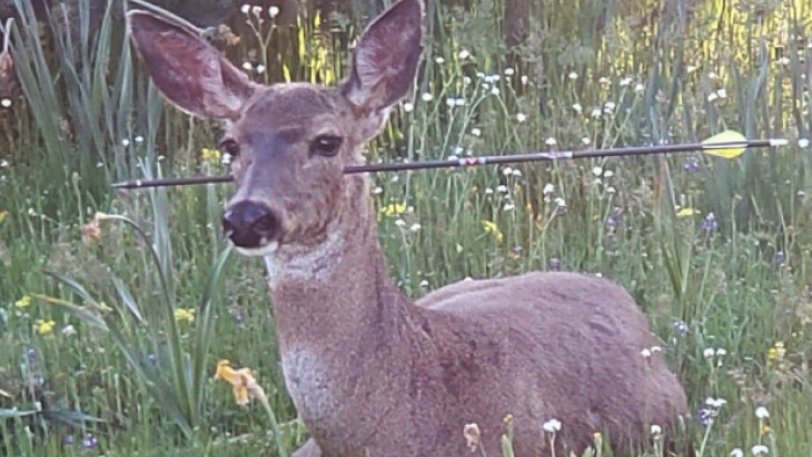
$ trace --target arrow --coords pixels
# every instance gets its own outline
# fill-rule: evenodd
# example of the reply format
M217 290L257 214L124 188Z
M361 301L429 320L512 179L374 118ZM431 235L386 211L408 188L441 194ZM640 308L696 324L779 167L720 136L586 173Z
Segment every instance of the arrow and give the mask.
M695 151L700 151L708 155L728 160L739 157L747 148L778 147L787 145L788 141L784 139L770 139L748 140L740 133L733 131L725 131L698 143L585 150L577 151L551 151L547 152L470 157L455 159L397 163L355 165L344 167L344 173L348 174L465 167L493 164L504 164L603 157L625 157ZM234 178L228 174L219 176L204 176L185 178L168 178L152 180L134 180L115 183L113 187L119 189L132 189L152 187L177 186L231 182Z

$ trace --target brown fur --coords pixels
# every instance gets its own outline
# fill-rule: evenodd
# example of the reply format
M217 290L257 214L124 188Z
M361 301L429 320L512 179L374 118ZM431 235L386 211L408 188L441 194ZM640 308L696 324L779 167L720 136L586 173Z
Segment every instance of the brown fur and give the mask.
M226 119L241 150L234 169L237 190L230 203L252 200L270 207L282 225L276 250L244 250L249 255L265 255L286 385L313 438L293 455L297 457L406 457L471 455L462 434L465 423L477 422L486 454L498 457L504 417L511 413L515 424L514 450L517 457L549 455L549 436L542 431L542 423L555 417L564 425L556 437L556 448L580 452L592 442L594 432L606 431L618 452L649 439L649 425L656 424L667 430L686 409L684 392L657 352L648 360L640 352L655 345L645 317L625 290L607 280L571 273L531 273L511 278L456 282L413 303L392 283L377 240L375 217L365 177L343 175L342 166L363 163L359 148L380 129L389 106L409 89L419 54L421 5L418 0L403 0L367 29L357 48L351 78L336 89L302 84L261 87L233 75L234 68L207 44L147 13L131 13L130 21L140 53L158 38L176 44L170 55L151 58L156 62L174 62L170 70L146 63L161 90L172 90L184 81L188 88L167 97L195 115ZM317 136L327 133L345 139L337 157L312 156L310 145Z

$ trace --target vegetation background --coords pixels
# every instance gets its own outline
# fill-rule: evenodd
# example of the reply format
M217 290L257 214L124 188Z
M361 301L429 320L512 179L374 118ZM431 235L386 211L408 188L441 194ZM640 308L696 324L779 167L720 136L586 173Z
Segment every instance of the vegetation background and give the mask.
M611 278L625 285L648 315L670 363L684 384L695 416L680 437L701 456L773 455L795 457L812 455L812 229L812 168L810 90L812 79L812 0L459 0L428 2L426 55L413 94L398 107L383 135L368 147L369 161L416 160L551 149L605 147L698 141L729 128L753 138L787 137L789 147L750 151L732 162L697 154L374 175L374 199L380 210L380 237L396 280L413 297L460 278L508 275L532 269L585 271ZM128 45L121 12L142 2L1 0L0 79L0 456L273 455L292 450L306 437L284 388L275 350L273 319L260 262L231 255L218 227L228 185L113 192L108 184L121 179L222 173L224 157L216 150L217 126L189 118L164 104ZM202 27L204 34L257 81L303 80L333 84L342 77L353 37L390 1L264 1L246 6L226 0L164 1L158 4ZM238 408L227 384L212 377L221 358L251 369L270 400ZM640 455L660 455L656 445Z

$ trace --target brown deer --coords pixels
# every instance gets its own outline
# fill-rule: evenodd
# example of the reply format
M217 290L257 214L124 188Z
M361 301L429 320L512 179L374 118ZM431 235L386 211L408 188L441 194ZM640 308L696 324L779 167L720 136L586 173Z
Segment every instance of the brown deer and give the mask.
M592 443L594 432L602 432L620 452L649 440L651 424L667 430L686 409L685 393L656 350L647 358L640 352L655 345L645 316L622 288L606 280L573 273L529 273L518 277L464 281L439 289L414 303L390 279L376 234L376 220L366 176L342 174L343 166L363 164L362 145L381 130L391 106L411 89L421 54L422 3L418 0L400 0L367 27L355 49L348 78L335 88L308 84L256 85L195 33L145 11L131 11L128 16L132 39L154 82L175 106L198 117L225 121L228 132L220 147L232 155L236 190L223 216L224 232L243 254L265 258L286 386L312 438L293 455L297 457L443 457L472 455L462 435L466 423L478 423L483 451L499 457L505 415L513 415L515 456L524 457L550 455L550 435L541 426L553 417L563 424L554 439L556 449L580 452Z

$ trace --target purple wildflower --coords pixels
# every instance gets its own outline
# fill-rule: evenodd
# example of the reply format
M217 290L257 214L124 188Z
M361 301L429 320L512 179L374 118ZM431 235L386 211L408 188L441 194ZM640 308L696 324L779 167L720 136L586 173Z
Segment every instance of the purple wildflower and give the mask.
M689 327L687 323L683 321L679 320L673 323L673 327L678 336L683 336L687 334L689 330Z
M718 230L718 224L715 217L714 213L710 212L704 219L702 225L702 230L709 233Z
M697 411L697 420L699 424L703 427L709 426L713 419L713 411L707 408L703 408Z
M87 436L83 439L82 443L85 448L90 449L95 448L98 446L98 442L96 438L93 434L87 434Z

